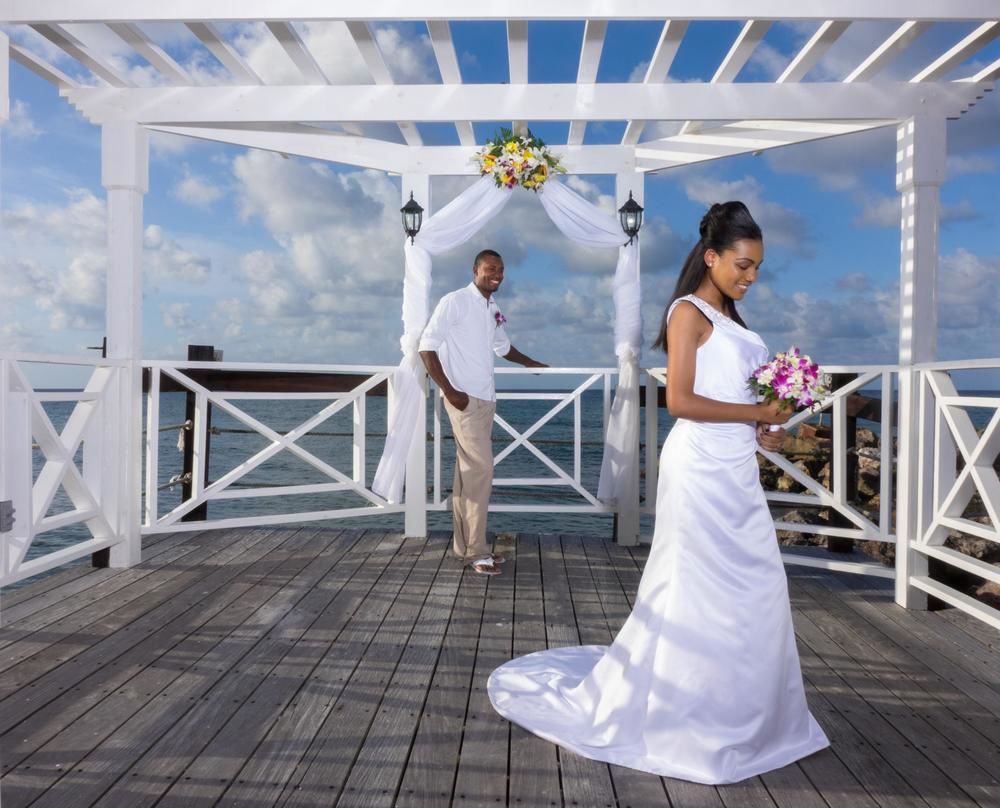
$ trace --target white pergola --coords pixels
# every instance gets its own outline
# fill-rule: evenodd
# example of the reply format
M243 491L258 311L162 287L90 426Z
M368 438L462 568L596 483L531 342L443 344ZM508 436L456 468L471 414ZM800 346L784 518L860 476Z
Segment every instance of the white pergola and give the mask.
M111 456L121 456L116 479L118 530L129 538L112 549L112 564L131 565L139 555L141 440L141 283L142 203L148 184L148 131L159 131L401 174L404 202L411 190L429 212L431 176L476 174L474 122L528 123L569 122L566 143L550 143L571 173L615 175L619 205L631 192L642 203L645 173L892 125L897 128L897 187L901 195L900 403L897 520L899 550L898 599L913 606L925 595L907 583L926 557L907 550L926 504L917 501L921 440L913 365L935 359L939 189L944 178L946 121L967 113L1000 76L1000 59L973 71L960 68L1000 34L1000 5L994 0L719 0L711 4L677 0L576 0L519 0L479 5L463 0L372 0L358 5L315 0L176 0L163 6L119 0L0 0L0 94L0 121L8 117L8 59L57 86L62 96L102 131L102 180L108 195L110 264L107 320L108 356L130 370L111 417L126 425ZM575 83L539 84L528 81L528 30L533 21L582 20L584 28ZM461 20L505 22L509 80L496 84L464 84L450 23ZM642 81L629 84L596 81L608 23L623 20L654 21L661 29ZM404 21L425 23L441 80L431 84L396 84L375 36L376 25ZM738 20L743 26L708 83L669 82L671 65L691 21ZM298 24L305 22L345 25L370 76L368 83L334 84L307 45ZM297 82L267 85L226 36L226 23L261 22L295 65ZM737 80L771 25L782 22L812 22L816 30L772 83ZM838 81L809 81L809 73L853 24L891 21L892 32ZM151 34L153 23L181 23L228 74L216 84L197 83ZM77 25L103 26L159 74L156 86L132 86L126 73L85 45ZM883 71L936 23L964 23L968 32L904 79L886 79ZM17 34L28 27L78 63L86 81L68 75ZM627 122L620 143L602 145L585 143L587 125L604 121ZM455 145L425 145L418 123L453 125ZM652 123L679 122L677 134L651 137ZM638 512L621 515L623 536L638 532ZM407 532L422 532L424 515L407 509ZM422 476L416 456L409 468Z

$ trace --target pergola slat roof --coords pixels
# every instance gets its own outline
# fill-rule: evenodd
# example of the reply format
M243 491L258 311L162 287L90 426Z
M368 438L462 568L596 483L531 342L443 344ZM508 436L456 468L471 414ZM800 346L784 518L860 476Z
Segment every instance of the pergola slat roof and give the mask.
M440 174L474 174L475 123L559 122L569 125L564 143L552 143L570 170L579 173L647 172L891 124L922 111L954 118L969 110L1000 74L1000 60L956 73L1000 35L1000 8L989 0L886 0L882 2L799 2L790 17L785 0L753 0L699 4L674 0L634 0L613 12L600 0L511 2L483 8L446 0L416 4L378 0L343 10L319 1L281 2L174 2L168 9L115 0L82 3L56 0L43 4L9 0L0 3L0 19L9 23L11 58L51 83L93 123L130 119L158 130L394 171ZM453 21L503 21L506 26L508 82L464 84L451 25ZM575 82L559 84L529 82L529 23L572 20L583 24ZM597 81L610 21L655 21L663 25L642 82L621 83ZM376 25L408 21L424 22L441 80L437 83L397 84L376 35ZM672 83L667 77L692 21L742 21L742 29L706 82ZM331 79L296 25L305 22L343 23L373 84L341 84ZM819 26L773 82L742 82L738 78L775 22L816 21ZM839 81L807 81L810 72L855 22L897 22L897 28ZM226 23L261 23L294 65L296 78L272 85L257 73L227 36ZM142 24L181 22L226 71L216 84L194 79ZM80 23L104 26L160 75L157 86L136 87L126 72L75 38L67 27ZM880 79L886 69L936 23L964 23L972 29L906 78ZM95 77L89 85L49 61L16 31L26 25ZM588 123L625 122L618 144L589 144L586 139ZM457 145L427 145L421 124L451 124ZM650 123L676 122L671 136Z

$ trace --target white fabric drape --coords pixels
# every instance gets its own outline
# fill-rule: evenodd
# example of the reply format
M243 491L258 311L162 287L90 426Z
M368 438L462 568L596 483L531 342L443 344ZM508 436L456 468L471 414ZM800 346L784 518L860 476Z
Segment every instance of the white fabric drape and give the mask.
M423 369L417 350L421 334L430 314L431 257L465 243L510 200L511 190L498 188L491 178L485 176L427 220L413 243L404 243L405 267L403 303L404 336L400 339L403 357L393 377L395 401L383 453L371 489L393 504L402 500L407 457L419 425L417 421ZM619 364L619 378L608 424L597 497L612 504L623 499L633 481L638 443L638 364L641 347L641 317L638 243L623 245L625 238L617 218L592 204L560 182L550 178L537 195L550 219L566 237L592 247L618 248L619 254L613 285L615 312L615 350Z
M466 242L503 208L510 198L511 190L498 188L490 177L483 177L442 209L427 219L412 244L408 240L404 242L405 265L403 299L404 334L400 341L403 357L393 376L394 405L389 422L385 447L372 484L372 490L393 504L402 501L407 458L412 441L418 430L419 399L423 395L422 382L423 367L417 349L421 334L429 318L432 256L445 252Z
M642 334L638 243L623 244L625 238L618 219L597 207L561 183L549 180L540 191L539 197L552 222L569 238L594 247L619 248L619 256L613 283L615 352L619 362L619 377L606 434L597 496L608 504L622 501L634 483L638 439L639 409L638 367Z

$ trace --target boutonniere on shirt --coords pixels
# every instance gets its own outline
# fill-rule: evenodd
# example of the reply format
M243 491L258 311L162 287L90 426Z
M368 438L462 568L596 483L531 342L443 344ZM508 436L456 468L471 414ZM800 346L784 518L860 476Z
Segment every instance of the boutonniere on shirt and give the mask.
M505 316L497 309L494 313L495 323L496 321L496 327L498 328L506 324L507 320Z

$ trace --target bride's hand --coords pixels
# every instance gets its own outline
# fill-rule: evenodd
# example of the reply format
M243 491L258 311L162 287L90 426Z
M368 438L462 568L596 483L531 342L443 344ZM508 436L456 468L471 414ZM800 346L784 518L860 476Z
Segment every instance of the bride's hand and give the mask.
M759 444L765 451L776 452L781 450L787 433L782 427L774 431L770 431L767 425L759 424L757 428L757 440Z
M757 421L764 424L782 424L788 421L793 414L792 410L780 402L774 401L764 402L757 405Z

